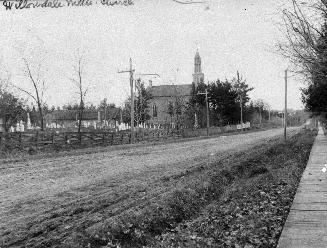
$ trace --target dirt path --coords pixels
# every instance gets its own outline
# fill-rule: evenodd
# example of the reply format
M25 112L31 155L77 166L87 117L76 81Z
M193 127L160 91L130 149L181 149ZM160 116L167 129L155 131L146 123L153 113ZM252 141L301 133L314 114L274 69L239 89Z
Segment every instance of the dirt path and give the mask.
M201 163L212 156L244 150L283 133L281 128L265 131L207 139L138 147L133 147L122 150L107 151L82 155L71 155L25 161L0 165L0 247L24 247L29 244L34 247L45 245L53 246L68 235L76 226L85 228L104 219L130 208L144 204L150 199L167 191L167 186L163 187L162 178L176 175Z

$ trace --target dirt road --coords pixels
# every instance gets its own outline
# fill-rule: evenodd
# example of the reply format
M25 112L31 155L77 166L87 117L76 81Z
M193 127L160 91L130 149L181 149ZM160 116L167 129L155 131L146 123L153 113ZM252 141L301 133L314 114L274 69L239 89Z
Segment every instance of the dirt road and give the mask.
M109 150L95 153L79 155L69 155L31 160L0 165L0 247L35 247L54 246L66 238L77 228L86 228L96 223L136 206L142 207L149 200L167 191L172 185L165 185L162 179L176 175L197 166L201 163L205 165L209 161L211 156L222 156L252 147L282 134L282 129L274 129L272 130L213 138L139 147L131 147L127 149ZM295 128L291 132L296 133Z

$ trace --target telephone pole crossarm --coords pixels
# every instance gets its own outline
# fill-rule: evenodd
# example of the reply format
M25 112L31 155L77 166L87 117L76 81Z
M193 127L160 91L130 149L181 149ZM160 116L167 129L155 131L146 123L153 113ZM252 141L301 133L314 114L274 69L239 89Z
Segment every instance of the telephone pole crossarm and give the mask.
M160 77L160 75L156 73L139 73L135 75L144 76L156 76Z

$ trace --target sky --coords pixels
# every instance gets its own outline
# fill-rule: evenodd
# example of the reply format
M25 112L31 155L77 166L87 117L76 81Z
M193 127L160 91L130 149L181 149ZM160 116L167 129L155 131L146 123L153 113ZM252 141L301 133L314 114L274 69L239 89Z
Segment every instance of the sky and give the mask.
M202 61L202 68L206 81L230 79L236 75L237 69L253 90L250 94L251 100L262 99L269 103L272 109L284 109L284 72L289 62L276 52L276 43L285 39L280 31L281 12L286 6L283 0L211 0L195 4L181 4L171 0L134 0L132 6L105 6L100 3L82 7L44 8L9 10L0 5L0 20L2 24L0 28L0 63L2 70L1 74L10 73L12 84L29 91L33 88L24 71L23 56L30 61L33 73L36 73L37 65L41 64L41 78L45 79L46 90L44 97L47 104L58 106L68 103L78 103L77 89L71 79L77 77L74 68L77 64L77 57L83 53L84 67L83 81L88 89L86 103L98 104L102 98L121 106L130 93L128 73L119 74L117 70L128 70L131 57L135 71L135 77L141 77L146 82L152 79L153 85L168 84L191 84L194 67L194 55L198 48ZM303 109L299 88L305 85L291 76L288 80L288 108ZM155 73L161 76L137 76L143 73ZM41 2L45 0L32 0Z

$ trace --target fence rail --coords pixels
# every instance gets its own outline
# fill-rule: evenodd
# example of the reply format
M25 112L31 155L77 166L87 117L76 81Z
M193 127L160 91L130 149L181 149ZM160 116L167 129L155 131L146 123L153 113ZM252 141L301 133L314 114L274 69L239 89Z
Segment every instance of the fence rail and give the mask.
M7 150L5 151L18 150L42 150L53 149L58 150L81 147L102 146L107 146L127 144L131 143L131 132L127 131L113 132L95 131L89 132L39 132L30 133L26 132L6 133L0 133L0 151ZM163 140L194 137L207 135L206 129L200 129L194 130L190 129L176 130L170 130L158 129L154 130L142 129L135 132L135 142L144 142L159 141ZM214 127L210 128L210 135L216 135L220 133L230 132L234 132L239 130L236 125L229 125L231 126L219 127Z
M106 146L127 144L131 143L131 133L125 131L123 132L59 132L41 132L27 133L23 132L9 133L0 133L0 150L29 150L29 148L33 148L37 150L55 149L55 150L59 149L83 147L98 146ZM152 131L139 131L135 133L135 142L150 141L155 141L178 138L182 136L180 131L154 130Z

